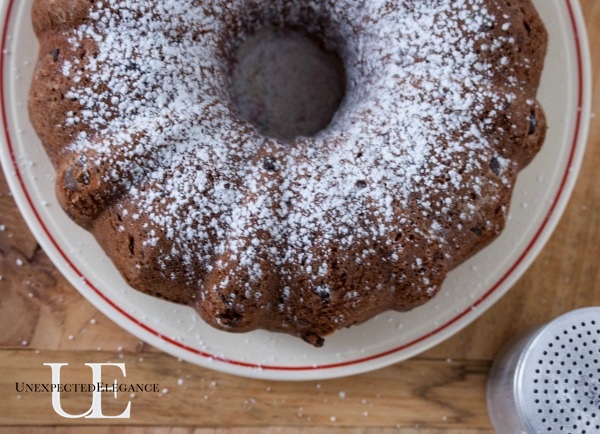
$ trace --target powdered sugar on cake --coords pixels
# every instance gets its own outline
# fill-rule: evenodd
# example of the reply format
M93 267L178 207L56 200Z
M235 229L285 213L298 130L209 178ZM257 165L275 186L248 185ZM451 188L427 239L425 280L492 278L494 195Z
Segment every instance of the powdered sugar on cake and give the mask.
M219 0L208 2L173 0L148 1L108 0L94 4L89 21L68 33L73 48L90 39L96 42L98 55L87 59L64 59L61 71L73 81L66 97L78 101L84 109L67 115L65 125L88 124L95 134L82 134L64 151L76 155L86 168L104 166L103 179L111 190L123 192L117 204L124 229L143 220L146 238L139 243L144 249L161 249L157 257L165 275L176 280L181 272L202 298L208 291L227 288L233 280L245 284L247 299L263 297L256 284L265 278L265 262L276 268L282 282L281 311L290 295L285 273L303 274L306 288L325 300L333 296L326 278L331 269L331 256L352 255L353 262L366 268L375 256L397 265L399 287L410 276L410 286L431 296L439 285L431 259L417 253L444 251L440 268L450 268L456 237L448 235L475 227L477 231L497 231L500 223L485 219L481 225L481 205L498 200L494 192L510 190L516 168L510 159L498 156L496 117L521 93L525 84L509 73L510 66L487 63L481 53L492 53L515 43L510 34L492 41L482 42L483 29L492 24L510 32L510 24L487 11L482 0L393 1L269 1ZM237 115L229 96L229 57L242 36L261 27L266 22L283 26L299 26L318 36L344 59L347 83L346 96L331 125L315 136L286 143L263 137ZM261 22L250 19L254 10L261 10ZM232 38L229 32L237 23L242 30ZM185 265L177 271L167 265L177 261ZM490 171L490 160L497 176L481 176Z

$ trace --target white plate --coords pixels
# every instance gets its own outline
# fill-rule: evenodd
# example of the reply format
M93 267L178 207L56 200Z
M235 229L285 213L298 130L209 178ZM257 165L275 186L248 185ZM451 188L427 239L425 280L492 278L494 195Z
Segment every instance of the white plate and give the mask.
M514 195L509 222L500 238L449 275L440 294L431 303L407 313L384 313L362 325L343 330L328 338L323 348L315 349L296 338L262 331L240 334L220 332L203 323L191 309L162 301L137 292L127 285L90 235L70 221L57 203L54 191L55 173L28 119L27 96L38 47L31 25L31 0L5 0L0 7L2 38L0 98L3 128L0 132L0 154L8 182L19 207L36 238L58 268L79 291L102 312L134 335L173 355L197 364L233 374L269 379L300 380L329 378L365 372L407 359L444 340L470 323L500 298L527 268L549 237L563 210L573 187L584 151L589 119L591 90L588 47L580 8L576 0L540 0L534 1L550 33L550 43L540 96L548 118L549 129L545 145L532 164L520 174Z

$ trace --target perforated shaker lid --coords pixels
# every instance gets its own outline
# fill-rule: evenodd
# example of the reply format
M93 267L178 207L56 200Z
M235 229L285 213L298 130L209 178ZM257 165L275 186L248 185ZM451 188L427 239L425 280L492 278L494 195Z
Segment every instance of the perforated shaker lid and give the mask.
M542 328L524 351L516 378L515 391L519 409L531 432L538 433L578 433L585 434L600 433L600 306L576 310L559 317Z

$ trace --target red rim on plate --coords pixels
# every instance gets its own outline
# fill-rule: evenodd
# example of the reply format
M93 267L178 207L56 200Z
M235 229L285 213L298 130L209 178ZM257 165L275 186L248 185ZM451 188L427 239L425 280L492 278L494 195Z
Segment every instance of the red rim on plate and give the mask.
M3 132L17 183L22 191L25 202L48 241L72 271L80 278L84 285L98 296L120 315L146 332L163 341L193 355L230 365L261 370L282 371L316 371L361 364L388 356L414 346L439 334L469 314L492 296L515 272L538 246L538 242L545 242L542 236L553 218L557 218L556 213L562 211L558 205L570 192L566 187L570 179L576 153L585 144L579 143L583 130L585 73L582 48L585 31L579 27L572 0L565 0L569 15L576 50L577 64L577 111L574 131L567 164L561 178L560 185L545 217L531 240L509 268L486 292L469 306L438 327L400 346L365 357L335 363L314 365L283 366L267 364L258 364L222 357L187 345L165 336L142 321L124 310L90 281L69 258L45 224L28 189L17 161L9 128L5 90L6 80L6 44L9 39L8 30L16 1L8 0L7 10L2 32L2 51L0 55L0 106L3 125Z

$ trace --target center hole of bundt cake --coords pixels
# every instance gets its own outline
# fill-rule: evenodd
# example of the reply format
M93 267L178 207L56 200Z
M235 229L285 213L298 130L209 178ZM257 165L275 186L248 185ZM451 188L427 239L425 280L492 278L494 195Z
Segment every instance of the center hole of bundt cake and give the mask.
M286 141L290 141L299 136L312 136L328 126L341 103L345 90L345 77L343 64L338 55L323 49L319 43L297 31L272 27L264 27L241 43L234 56L232 71L232 98L242 117L251 123L264 135Z

